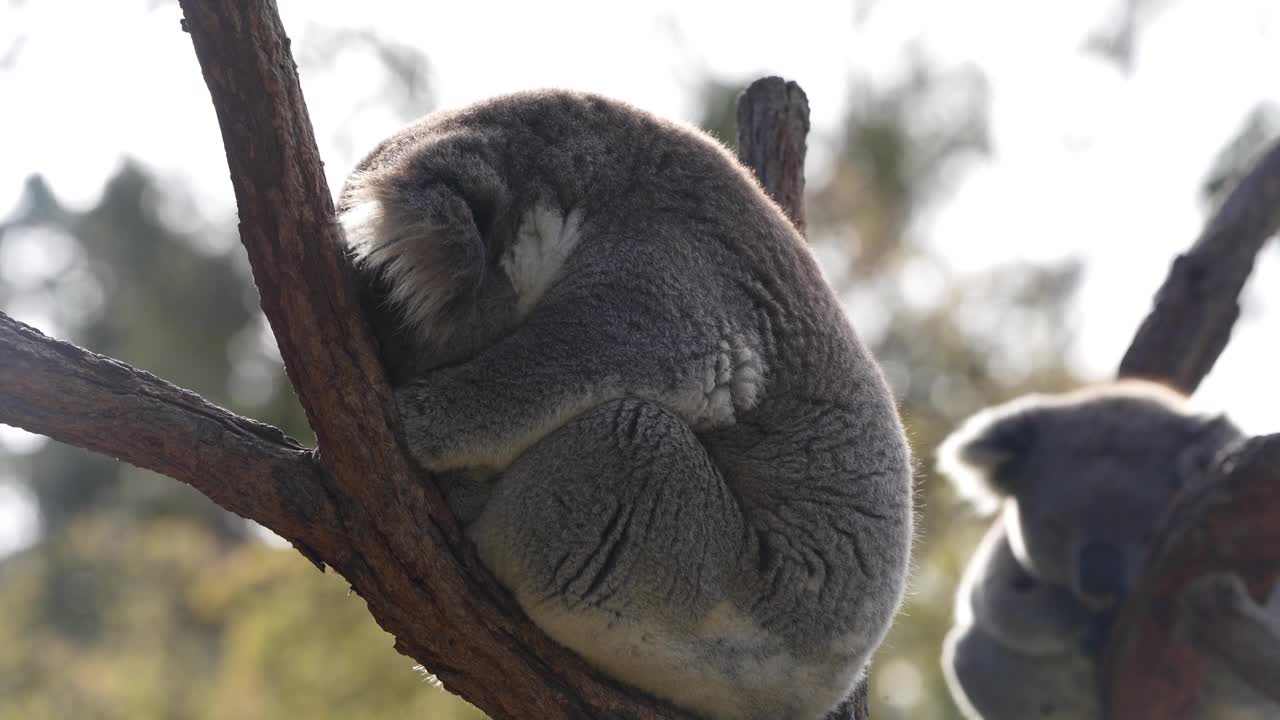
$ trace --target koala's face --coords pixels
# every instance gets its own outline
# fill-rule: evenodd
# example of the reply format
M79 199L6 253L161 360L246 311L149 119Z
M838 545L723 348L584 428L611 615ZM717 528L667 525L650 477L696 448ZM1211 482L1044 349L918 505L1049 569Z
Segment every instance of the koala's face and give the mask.
M1011 492L1003 510L1015 553L1023 564L1043 579L1067 587L1091 608L1108 605L1125 592L1141 570L1151 538L1163 509L1187 479L1178 464L1180 434L1121 430L1116 436L1048 437L1029 447L1025 456L1002 470Z
M1086 606L1106 608L1127 591L1140 572L1156 525L1172 497L1190 481L1202 475L1220 450L1241 435L1227 420L1191 414L1181 397L1151 384L1128 381L1099 389L1053 397L1031 396L979 413L943 445L941 467L963 491L989 503L1002 500L1010 542L1020 562L1042 579L1069 588Z

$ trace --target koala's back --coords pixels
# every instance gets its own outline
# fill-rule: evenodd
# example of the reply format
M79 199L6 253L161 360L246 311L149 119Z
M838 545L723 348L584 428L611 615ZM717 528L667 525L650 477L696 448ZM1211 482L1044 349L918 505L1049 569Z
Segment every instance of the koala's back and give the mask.
M561 296L587 293L628 278L648 286L654 302L707 301L723 314L765 313L778 322L768 332L782 337L802 333L812 340L834 333L839 345L856 345L846 322L800 236L742 166L722 147L700 132L656 117L619 102L592 95L560 91L538 91L500 97L461 110L431 114L378 146L356 167L340 201L345 213L371 195L409 211L422 210L420 188L431 183L449 184L467 204L491 254L503 251L499 238L517 235L530 210L544 209L580 219L575 247L558 274L556 289ZM478 283L488 257L447 258L466 267L451 267L458 285ZM684 304L678 314L698 315L702 307ZM659 308L667 315L678 308Z
M430 116L379 146L356 168L339 201L349 243L362 271L386 284L394 314L389 341L411 355L390 361L416 379L401 404L415 457L430 470L491 467L503 475L470 531L489 565L544 630L618 677L717 717L803 717L839 702L882 637L903 593L911 533L911 489L908 451L891 396L875 363L855 335L801 237L733 156L704 135L601 97L567 92L536 92L498 98L466 109Z

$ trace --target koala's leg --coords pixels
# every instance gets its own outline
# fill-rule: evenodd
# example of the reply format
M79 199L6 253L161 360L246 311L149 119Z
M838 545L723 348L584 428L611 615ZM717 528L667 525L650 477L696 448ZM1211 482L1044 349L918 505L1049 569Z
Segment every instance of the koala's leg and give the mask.
M1093 678L1094 666L1087 658L1076 654L1032 655L1015 652L975 625L953 627L944 642L943 669L951 693L966 716L972 720L1026 720L1034 718L1051 718L1057 720L1095 720L1099 717L1098 690Z
M737 617L730 599L744 552L746 528L739 505L693 432L679 417L656 403L636 398L606 402L574 419L527 450L504 473L479 519L468 530L486 564L513 593L530 617L552 637L618 679L713 718L806 717L778 705L779 698L762 697L761 688L745 687L735 670L760 643L750 624Z

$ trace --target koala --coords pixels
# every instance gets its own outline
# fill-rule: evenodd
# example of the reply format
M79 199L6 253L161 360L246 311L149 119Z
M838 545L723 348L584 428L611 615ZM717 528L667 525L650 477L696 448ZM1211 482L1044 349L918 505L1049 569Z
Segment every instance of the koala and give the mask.
M708 718L820 718L850 693L903 597L912 533L911 460L896 407L878 366L858 339L800 235L731 154L704 134L597 95L537 90L426 116L378 145L352 172L338 199L339 221L393 385L410 455L440 485L482 560L540 629L606 674Z
M990 720L1038 717L1092 719L1100 716L1096 666L1114 608L1140 574L1158 520L1172 496L1189 483L1200 480L1219 453L1244 437L1229 419L1192 412L1183 396L1152 382L1128 380L1055 396L1030 395L976 414L939 447L939 467L960 493L981 509L1001 511L969 563L957 593L956 622L943 644L943 665L950 691L968 718Z

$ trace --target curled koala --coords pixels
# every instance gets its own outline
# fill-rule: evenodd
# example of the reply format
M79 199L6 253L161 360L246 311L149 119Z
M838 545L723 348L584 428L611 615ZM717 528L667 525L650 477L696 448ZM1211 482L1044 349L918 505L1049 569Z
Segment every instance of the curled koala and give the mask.
M512 95L424 118L380 144L353 171L339 199L340 218L396 394L414 460L438 480L484 561L539 627L609 675L711 718L820 718L850 692L902 600L911 537L912 507L909 453L892 398L876 365L855 335L797 231L732 156L700 132L664 121L621 103L586 94L550 91Z
M957 596L957 619L944 644L943 665L952 694L969 717L990 720L1037 717L1093 719L1099 716L1096 663L1114 607L1139 575L1159 517L1172 496L1188 483L1199 480L1221 450L1242 438L1238 429L1225 418L1194 413L1179 394L1152 383L1129 380L1056 396L1031 395L976 414L942 444L938 465L962 494L983 509L1001 511L967 569Z

